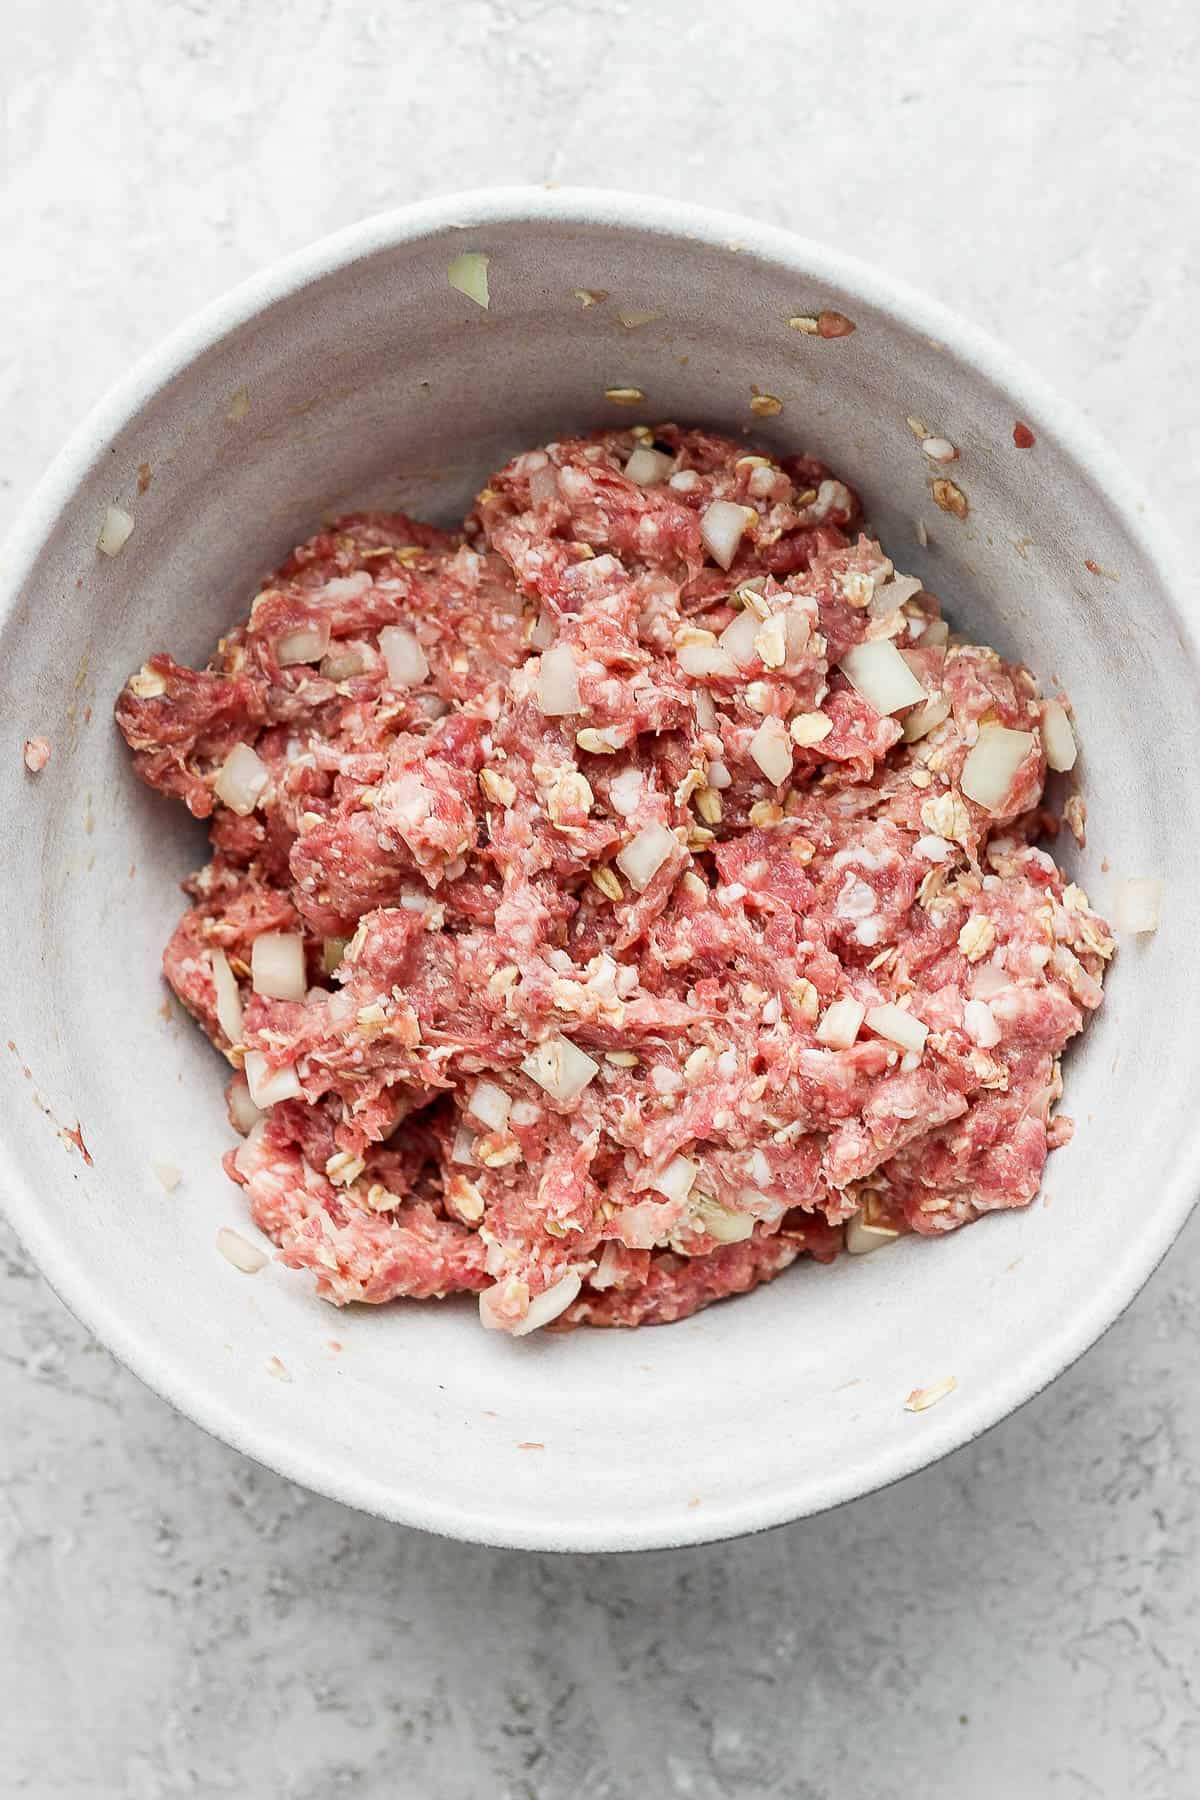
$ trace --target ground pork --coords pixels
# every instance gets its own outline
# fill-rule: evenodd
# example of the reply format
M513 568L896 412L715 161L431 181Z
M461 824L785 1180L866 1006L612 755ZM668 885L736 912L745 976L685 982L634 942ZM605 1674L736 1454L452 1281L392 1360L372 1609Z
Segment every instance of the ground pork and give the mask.
M564 440L518 456L490 478L458 534L382 512L351 515L294 550L199 673L155 654L122 690L116 715L142 778L210 822L212 860L186 884L191 903L163 956L168 982L235 1069L230 1115L246 1138L225 1160L255 1222L335 1304L477 1292L483 1324L506 1331L669 1322L775 1276L803 1252L820 1261L910 1231L930 1236L1034 1198L1048 1149L1065 1140L1059 1055L1098 1004L1112 936L1045 850L1043 699L1030 672L947 635L939 603L862 532L857 495L812 457L772 459L710 433L667 425ZM1014 749L1002 790L978 799L977 754L988 733ZM852 653L877 645L907 688L890 711Z

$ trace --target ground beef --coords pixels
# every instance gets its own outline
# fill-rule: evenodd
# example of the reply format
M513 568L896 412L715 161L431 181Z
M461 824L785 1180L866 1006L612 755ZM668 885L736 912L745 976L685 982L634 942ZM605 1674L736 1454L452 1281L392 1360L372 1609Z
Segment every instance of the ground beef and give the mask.
M192 903L164 953L166 979L236 1070L229 1108L246 1141L225 1160L259 1227L337 1304L478 1292L483 1323L497 1329L669 1322L776 1275L803 1252L822 1261L908 1231L931 1235L1034 1198L1048 1148L1065 1140L1059 1054L1100 1001L1109 931L1044 850L1044 701L1030 672L947 635L938 603L861 532L858 497L811 457L774 461L712 434L669 426L562 441L517 457L492 477L457 535L393 514L354 514L294 550L200 673L157 654L128 682L116 710L140 776L211 822L212 861L186 884ZM884 713L839 664L866 642L901 652L925 697ZM1005 792L980 805L963 770L983 734L1001 726L1018 749Z

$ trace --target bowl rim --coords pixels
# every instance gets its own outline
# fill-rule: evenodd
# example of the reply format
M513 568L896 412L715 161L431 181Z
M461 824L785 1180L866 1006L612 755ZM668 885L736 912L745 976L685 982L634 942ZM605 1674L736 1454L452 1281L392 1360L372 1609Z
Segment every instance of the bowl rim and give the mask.
M1184 648L1200 666L1200 643L1187 600L1182 550L1151 500L1079 411L991 336L892 276L799 234L733 214L658 197L587 188L500 187L447 194L367 217L279 260L205 304L135 362L94 405L43 474L8 532L0 557L0 624L14 605L61 516L105 449L152 397L222 339L286 297L354 263L448 230L552 224L639 230L740 252L850 292L896 322L935 338L1013 398L1014 417L1031 416L1051 428L1058 444L1105 493L1123 528L1162 577ZM0 1123L0 1189L11 1224L50 1286L83 1325L150 1389L216 1438L311 1491L387 1520L454 1538L501 1547L572 1552L653 1549L723 1540L807 1517L886 1487L970 1442L1035 1396L1095 1343L1138 1294L1183 1227L1200 1191L1200 1120L1186 1133L1149 1225L1129 1236L1105 1283L1062 1309L1061 1324L1029 1353L927 1421L902 1447L870 1455L842 1468L778 1478L765 1491L643 1521L625 1515L600 1525L560 1517L553 1527L490 1510L484 1493L459 1506L322 1461L306 1443L216 1399L184 1364L167 1357L122 1308L122 1295L107 1295L39 1210L34 1182L23 1176Z

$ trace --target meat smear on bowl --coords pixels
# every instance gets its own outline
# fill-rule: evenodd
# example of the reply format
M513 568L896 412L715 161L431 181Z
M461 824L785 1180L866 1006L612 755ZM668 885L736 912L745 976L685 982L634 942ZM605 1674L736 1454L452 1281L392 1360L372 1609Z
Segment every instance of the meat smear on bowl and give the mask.
M458 533L389 513L354 513L293 550L201 672L154 654L121 692L116 714L142 779L210 821L212 860L185 884L191 902L163 955L167 980L235 1070L229 1106L243 1141L224 1160L258 1227L337 1305L477 1292L483 1324L518 1335L546 1326L663 1324L771 1278L797 1259L873 1249L905 1233L935 1235L1034 1198L1048 1150L1066 1140L1059 1056L1100 1002L1110 931L1043 848L1047 717L1053 766L1074 760L1067 709L990 648L948 638L938 601L862 532L855 492L810 456L771 458L709 433L666 425L560 441L518 456L490 479Z

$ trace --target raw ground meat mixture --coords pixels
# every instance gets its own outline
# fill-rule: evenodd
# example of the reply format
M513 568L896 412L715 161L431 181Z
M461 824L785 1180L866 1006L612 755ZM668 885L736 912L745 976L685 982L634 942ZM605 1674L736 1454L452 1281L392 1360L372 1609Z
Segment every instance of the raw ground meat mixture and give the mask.
M710 433L667 425L566 440L515 457L483 489L459 533L390 513L352 514L295 549L199 673L156 654L122 691L116 713L141 778L211 821L212 861L184 885L192 901L163 956L171 987L234 1067L229 1114L245 1140L224 1159L258 1226L336 1304L477 1293L483 1324L520 1335L539 1326L662 1324L775 1276L803 1252L822 1261L911 1232L932 1236L1034 1198L1048 1149L1067 1139L1058 1058L1100 1000L1110 932L1036 840L1058 827L1041 805L1047 769L1074 762L1068 707L990 649L949 638L938 602L861 531L858 496L811 457L768 458Z

